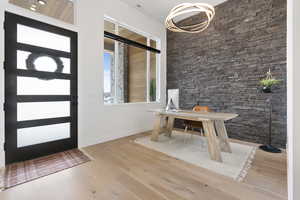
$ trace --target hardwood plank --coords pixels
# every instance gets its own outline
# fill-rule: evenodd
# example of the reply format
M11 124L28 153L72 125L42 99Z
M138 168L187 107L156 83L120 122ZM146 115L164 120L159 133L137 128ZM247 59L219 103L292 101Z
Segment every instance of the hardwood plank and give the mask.
M80 200L85 199L150 200L197 200L201 199L210 200L254 200L258 199L269 200L287 200L286 181L286 153L274 155L257 150L253 165L244 181L241 183L229 178L210 171L171 157L164 154L144 147L133 142L134 138L150 135L152 132L148 132L101 144L91 146L83 149L94 159L90 162L13 188L0 193L0 200L11 200L20 199L24 200L41 199L45 200L64 199ZM234 139L229 142L239 142Z

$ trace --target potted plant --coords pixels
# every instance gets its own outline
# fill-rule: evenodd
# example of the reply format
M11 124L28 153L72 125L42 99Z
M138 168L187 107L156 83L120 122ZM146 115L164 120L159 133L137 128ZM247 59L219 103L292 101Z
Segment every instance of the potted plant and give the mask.
M280 83L280 81L272 77L272 75L270 69L268 73L267 71L267 77L263 79L260 82L261 87L262 85L262 91L265 93L271 93L272 91L272 86L273 86Z
M262 87L262 91L265 93L271 93L272 91L272 86L277 84L281 81L271 78L273 79L262 79L260 82L260 83Z
M152 101L156 101L156 79L152 79L150 82L150 100Z

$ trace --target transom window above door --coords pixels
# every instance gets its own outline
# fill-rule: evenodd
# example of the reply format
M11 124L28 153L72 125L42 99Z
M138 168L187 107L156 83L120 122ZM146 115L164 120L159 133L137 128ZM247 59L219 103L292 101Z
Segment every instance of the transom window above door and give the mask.
M9 3L22 8L47 16L60 20L67 23L74 24L75 24L75 10L76 0L9 0Z
M154 102L159 101L159 90L157 89L159 84L159 62L160 56L159 43L159 39L142 33L108 18L104 18L104 51L103 55L104 77L104 104L119 104L126 103L149 102Z

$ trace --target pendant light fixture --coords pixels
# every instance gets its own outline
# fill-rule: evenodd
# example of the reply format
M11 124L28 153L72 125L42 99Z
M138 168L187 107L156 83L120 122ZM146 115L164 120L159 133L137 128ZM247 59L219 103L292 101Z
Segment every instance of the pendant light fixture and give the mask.
M170 12L166 19L165 24L168 29L174 32L175 32L198 33L204 31L210 24L215 14L215 12L214 7L208 4L202 3L183 3L173 8ZM204 19L200 22L196 24L186 25L182 25L182 26L175 22L175 18L178 17L183 17L184 15L188 15L196 12L200 14L200 13L204 13ZM198 17L202 18L202 15Z

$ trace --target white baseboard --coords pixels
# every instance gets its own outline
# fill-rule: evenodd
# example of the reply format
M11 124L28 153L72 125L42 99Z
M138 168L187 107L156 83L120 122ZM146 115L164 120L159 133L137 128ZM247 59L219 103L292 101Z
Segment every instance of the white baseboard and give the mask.
M152 130L150 129L140 129L142 130L130 131L126 132L121 134L112 136L113 137L101 138L101 139L94 142L92 142L84 144L83 142L81 145L79 141L79 148L82 148L94 145L103 143L119 139L134 135L145 132L148 132Z
M0 190L1 192L4 188L4 177L5 169L6 168L2 167L0 169Z

